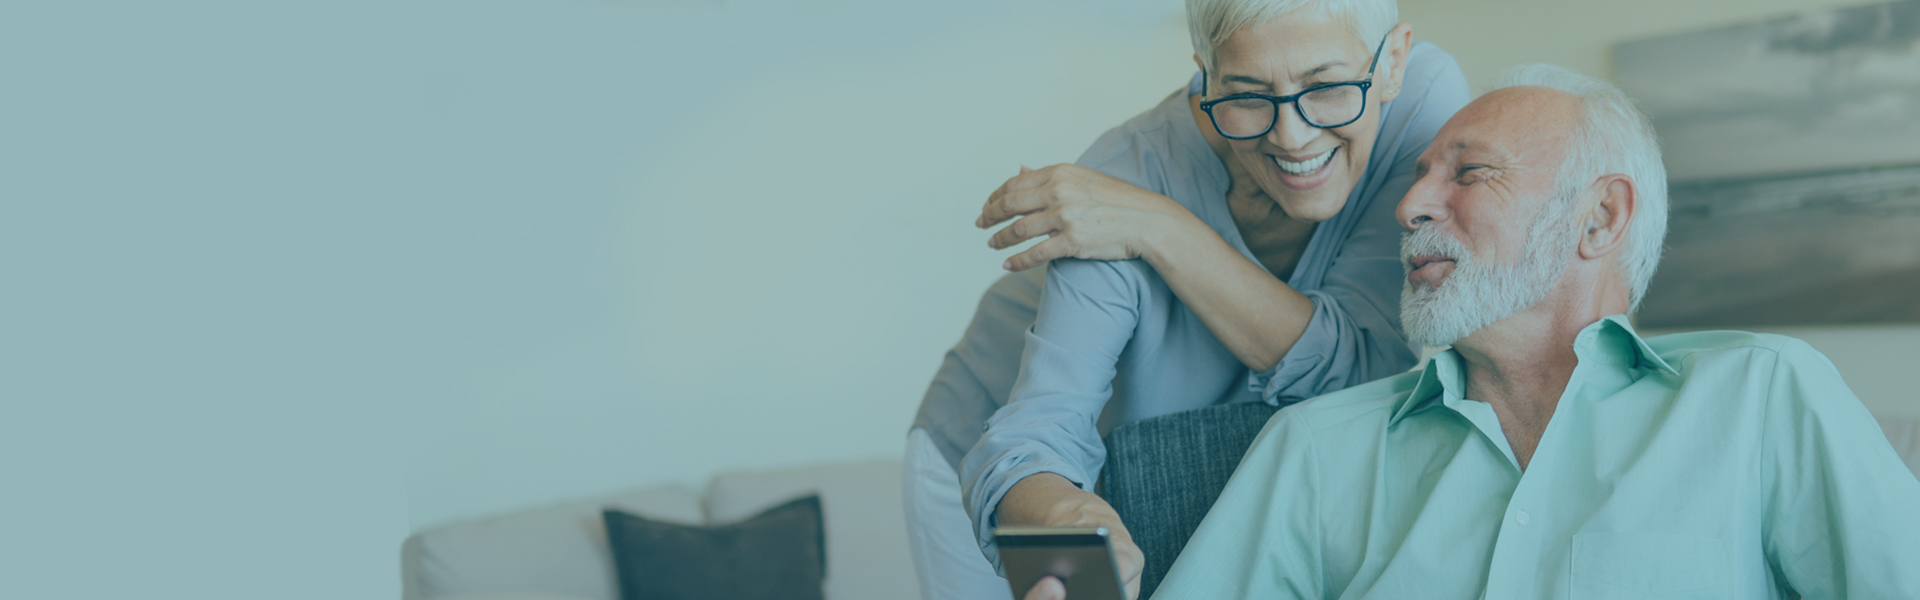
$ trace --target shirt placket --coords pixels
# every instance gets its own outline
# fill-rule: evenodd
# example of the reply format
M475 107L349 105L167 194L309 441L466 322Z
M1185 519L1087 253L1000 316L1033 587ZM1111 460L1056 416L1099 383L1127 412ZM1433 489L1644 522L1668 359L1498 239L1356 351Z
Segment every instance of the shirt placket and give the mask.
M1489 564L1484 597L1488 599L1535 598L1539 592L1537 580L1542 567L1544 541L1550 532L1546 531L1551 520L1551 478L1544 474L1551 471L1549 460L1560 451L1553 445L1560 439L1553 435L1554 421L1550 421L1529 461L1531 469L1521 470L1489 406L1487 423L1475 422L1482 434L1498 440L1498 445L1506 450L1507 465L1518 473L1518 480L1506 506ZM1555 418L1559 417L1562 408L1578 400L1585 383L1605 366L1583 359L1576 367L1556 405ZM1579 341L1591 346L1593 335L1583 334Z
M1508 503L1495 544L1488 570L1485 599L1534 598L1543 536L1545 510L1549 509L1534 482L1541 478L1528 478L1523 472L1519 483Z

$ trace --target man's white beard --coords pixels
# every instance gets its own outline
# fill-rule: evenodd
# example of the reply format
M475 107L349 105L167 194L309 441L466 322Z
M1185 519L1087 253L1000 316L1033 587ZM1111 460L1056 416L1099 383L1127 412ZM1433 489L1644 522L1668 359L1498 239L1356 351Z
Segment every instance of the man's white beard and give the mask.
M1401 302L1401 321L1409 340L1431 348L1448 346L1490 324L1506 318L1539 302L1552 290L1570 261L1572 246L1577 239L1570 230L1571 211L1561 207L1558 201L1552 201L1529 231L1528 251L1517 264L1497 265L1477 260L1461 242L1432 228L1423 228L1404 235L1401 253L1403 264L1410 266L1411 257L1424 255L1452 257L1456 266L1437 288L1422 287L1406 281Z

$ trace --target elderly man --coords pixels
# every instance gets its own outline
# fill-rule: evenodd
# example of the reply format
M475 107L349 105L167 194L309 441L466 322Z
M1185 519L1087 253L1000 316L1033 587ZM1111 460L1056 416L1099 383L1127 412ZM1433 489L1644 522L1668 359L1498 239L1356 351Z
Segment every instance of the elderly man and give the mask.
M1624 95L1607 84L1540 64L1510 72L1502 86L1459 111L1419 161L1419 179L1399 207L1408 274L1402 316L1409 337L1431 347L1452 346L1429 359L1423 369L1317 398L1279 412L1251 448L1233 479L1160 588L1155 598L1786 598L1920 598L1920 487L1829 362L1801 341L1779 336L1723 331L1640 338L1623 315L1638 302L1658 261L1665 225L1664 173L1652 129Z

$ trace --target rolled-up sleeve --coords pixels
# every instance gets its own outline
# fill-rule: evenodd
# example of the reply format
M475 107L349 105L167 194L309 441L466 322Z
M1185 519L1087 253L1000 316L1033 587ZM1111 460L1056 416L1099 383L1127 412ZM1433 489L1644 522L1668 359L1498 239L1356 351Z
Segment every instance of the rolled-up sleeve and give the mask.
M990 561L998 567L997 552L991 543L998 503L1012 486L1024 478L1044 471L1058 474L1090 491L1105 460L1105 450L1095 424L1111 393L1117 362L1137 326L1145 279L1140 261L1094 261L1063 259L1051 263L1036 322L1028 332L1019 375L1008 402L987 421L984 434L963 459L960 470L964 504L975 525L977 538Z

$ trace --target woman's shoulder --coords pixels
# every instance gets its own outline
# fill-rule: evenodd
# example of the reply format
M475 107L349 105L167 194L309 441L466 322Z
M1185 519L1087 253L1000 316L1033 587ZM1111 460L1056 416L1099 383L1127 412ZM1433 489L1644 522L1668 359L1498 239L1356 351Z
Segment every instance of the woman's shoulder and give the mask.
M1196 124L1188 93L1191 85L1174 91L1155 106L1107 131L1087 149L1076 163L1146 190L1172 199L1218 230L1232 225L1224 222L1225 209L1222 200L1229 176Z
M1185 117L1188 109L1184 90L1176 90L1153 107L1104 132L1081 156L1076 163L1157 193L1164 193L1164 161L1178 149L1178 123L1173 117Z

